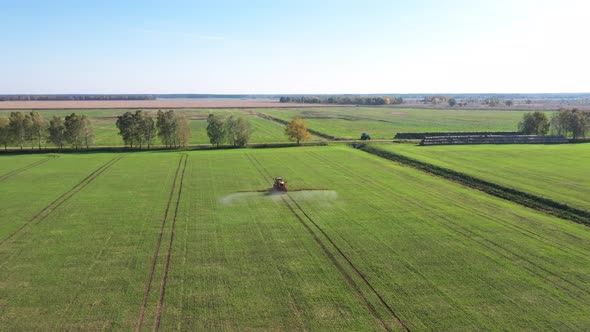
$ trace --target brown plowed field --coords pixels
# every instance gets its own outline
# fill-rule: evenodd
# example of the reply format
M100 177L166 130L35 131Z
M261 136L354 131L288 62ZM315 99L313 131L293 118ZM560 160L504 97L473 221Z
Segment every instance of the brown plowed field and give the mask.
M149 108L153 109L174 108L281 108L329 106L333 105L306 104L288 103L281 103L275 100L265 99L160 99L158 100L124 100L102 101L6 101L0 102L0 109L84 109L120 109L141 108L145 109Z

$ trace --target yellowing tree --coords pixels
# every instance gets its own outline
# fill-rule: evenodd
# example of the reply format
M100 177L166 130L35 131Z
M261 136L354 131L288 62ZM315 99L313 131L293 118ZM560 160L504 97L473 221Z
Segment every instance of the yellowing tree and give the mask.
M310 137L311 139L311 135L308 131L306 122L299 116L295 116L288 124L285 131L286 134L291 141L296 141L298 145L302 142L308 141Z

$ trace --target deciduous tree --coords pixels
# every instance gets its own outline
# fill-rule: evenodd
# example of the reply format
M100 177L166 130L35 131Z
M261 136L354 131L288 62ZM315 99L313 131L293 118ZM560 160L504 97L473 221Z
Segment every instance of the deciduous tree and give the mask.
M285 132L288 137L290 141L296 141L298 145L302 142L308 141L310 137L311 139L311 135L308 131L306 122L299 116L295 116L287 125Z
M65 128L64 121L61 117L57 116L53 116L49 123L48 132L48 139L57 147L61 150L65 142Z
M518 126L521 133L528 135L545 135L548 133L550 126L549 120L544 113L537 111L533 113L528 113L524 114L523 119Z
M46 122L42 115L38 112L34 111L30 113L31 123L31 132L32 138L36 140L39 150L41 149L41 145L46 136L47 126Z
M250 138L251 133L251 129L249 123L242 117L236 117L232 115L227 118L224 124L226 134L229 141L232 145L237 147L241 147L245 146L248 142Z
M23 145L26 140L27 136L26 122L25 117L22 112L11 112L9 119L9 130L11 141L20 146L21 151L23 149Z
M84 137L82 120L80 115L73 113L65 117L64 125L65 127L65 136L66 142L70 143L76 150L82 147L84 143Z
M176 115L174 111L170 110L166 112L162 112L160 109L157 114L157 121L156 126L158 130L158 136L162 142L166 147L176 147L178 144L178 125Z
M0 120L0 145L4 145L5 150L7 150L7 145L11 143L11 137L9 123L9 119L5 117L1 117Z
M184 116L178 114L176 115L176 119L177 127L178 127L177 131L178 139L177 137L178 145L178 146L182 147L186 147L189 144L191 135L190 128L189 124L187 120Z
M214 114L209 114L207 121L208 125L207 126L207 134L209 138L211 144L215 144L218 148L225 138L225 134L223 122L220 117Z

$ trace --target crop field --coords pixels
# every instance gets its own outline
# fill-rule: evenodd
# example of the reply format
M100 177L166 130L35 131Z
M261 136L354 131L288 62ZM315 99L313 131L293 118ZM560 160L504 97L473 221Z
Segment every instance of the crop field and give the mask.
M431 146L425 147L408 144L378 144L379 148L395 152L399 154L425 162L458 171L488 181L527 192L581 209L590 211L590 184L588 158L590 154L590 144L544 145L483 145Z
M358 139L363 132L369 133L373 139L391 139L397 132L434 132L457 131L516 131L518 122L522 119L524 111L510 111L454 110L408 109L379 107L333 107L331 108L278 109L261 109L256 111L284 120L288 120L296 115L302 116L308 123L310 129L341 138Z
M209 330L213 329L242 330L584 330L590 328L590 228L553 217L344 146L175 152L68 154L25 156L0 156L0 314L2 330ZM290 192L281 196L255 191L270 187L274 176L287 178Z
M206 132L207 123L206 118L211 112L225 116L232 114L239 115L244 115L252 127L251 143L283 142L287 142L288 140L284 133L284 126L278 123L264 119L242 110L195 109L193 110L176 110L186 116L191 127L191 137L190 144L209 144L209 139ZM115 109L108 109L78 110L45 110L39 111L47 121L54 115L65 116L74 112L78 114L85 114L90 118L94 128L95 140L94 146L122 146L123 142L116 126L116 117L127 111L135 112L134 109L123 110ZM4 111L0 110L0 117L9 115L11 111ZM155 117L156 110L146 110L147 113ZM312 140L318 141L323 139L313 136ZM157 138L155 144L161 144Z
M288 140L284 133L284 125L256 115L263 114L289 122L296 114L306 119L309 128L323 134L341 138L358 139L363 131L369 133L373 139L391 139L398 132L480 131L514 131L523 114L523 111L492 111L404 109L373 107L322 107L316 108L221 109L186 109L176 110L188 118L193 133L189 144L208 144L209 140L206 133L206 118L211 112L224 116L231 114L244 115L252 127L251 143L287 142ZM136 109L57 109L38 111L48 120L54 115L64 116L74 112L87 115L91 120L94 127L95 139L94 146L122 146L123 142L115 125L117 116ZM0 117L9 115L11 110L0 110ZM313 136L311 141L319 141L323 138ZM156 110L145 110L149 114L155 114Z

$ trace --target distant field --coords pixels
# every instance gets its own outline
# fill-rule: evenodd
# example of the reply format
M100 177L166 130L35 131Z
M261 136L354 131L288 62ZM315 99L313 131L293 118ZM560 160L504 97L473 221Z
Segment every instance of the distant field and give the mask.
M280 107L310 107L313 105L307 104L281 103L276 100L264 99L244 99L230 98L226 99L204 98L198 99L169 99L147 100L132 100L126 101L122 100L112 101L6 101L0 102L0 109L16 109L29 110L34 109L38 110L45 109L116 109L141 108L151 109L168 108L250 108L271 107L275 108Z
M283 109L262 109L258 111L286 121L296 115L300 115L307 120L309 128L337 137L352 139L358 139L363 132L367 132L375 139L392 139L397 132L433 132L456 131L516 131L518 122L522 119L524 111L494 111L472 110L447 110L413 109L369 107L341 108Z
M212 112L221 115L244 114L253 127L251 143L282 142L289 141L284 134L284 126L273 121L255 116L257 112L287 121L291 120L297 114L306 119L309 128L321 133L341 138L358 139L363 132L369 133L373 139L392 139L397 132L481 131L514 131L524 112L520 111L443 110L409 109L398 109L375 107L317 107L315 108L298 108L290 109L274 108L264 109L258 108L236 109L185 109L176 111L185 115L191 122L192 133L191 144L205 144L209 143L205 128L207 115ZM89 116L95 127L95 146L121 146L122 142L115 125L116 117L126 111L135 111L135 109L59 109L39 111L48 119L53 115L64 116L73 112ZM11 110L0 110L0 116L8 116ZM155 114L156 110L145 110L149 114ZM311 140L321 140L318 136Z
M478 178L527 192L578 208L590 211L590 183L588 158L590 154L590 144L552 145L481 145L459 146L434 146L424 147L407 144L382 144L377 146L415 159L461 172Z
M190 144L209 144L209 139L206 132L206 118L210 113L214 113L224 116L232 114L245 116L252 128L251 143L282 142L288 142L288 138L284 135L284 126L275 122L260 118L260 117L253 115L248 111L232 109L190 109L176 111L183 114L189 119L189 123L191 127L191 137ZM116 117L127 111L135 112L134 108L129 110L109 109L97 109L89 110L73 109L71 110L43 110L39 112L48 120L54 115L65 116L74 112L87 115L91 120L94 127L95 141L94 146L122 146L123 142L116 126ZM8 116L11 111L7 110L0 110L0 116ZM154 116L157 110L146 110L147 114ZM322 139L321 138L313 136L311 140L317 141ZM160 144L157 138L155 144ZM48 147L52 144L46 144Z
M44 156L46 161L0 181L0 321L4 330L133 330L141 321L143 330L152 330L155 323L163 330L385 330L489 330L584 330L590 327L590 228L543 214L344 146L329 147L114 154L105 153ZM291 188L316 188L328 191L293 192L283 196L268 196L263 193L238 193L269 187L274 176L285 176ZM0 156L2 175L40 160L29 156Z

